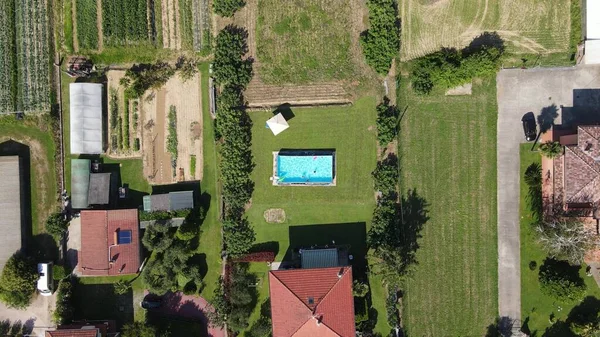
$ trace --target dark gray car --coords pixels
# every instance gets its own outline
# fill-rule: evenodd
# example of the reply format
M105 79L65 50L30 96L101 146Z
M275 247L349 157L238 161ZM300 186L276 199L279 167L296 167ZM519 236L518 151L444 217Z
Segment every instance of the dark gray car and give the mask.
M522 117L522 121L524 133L526 141L532 141L536 139L537 135L537 126L535 118L533 112L528 112Z

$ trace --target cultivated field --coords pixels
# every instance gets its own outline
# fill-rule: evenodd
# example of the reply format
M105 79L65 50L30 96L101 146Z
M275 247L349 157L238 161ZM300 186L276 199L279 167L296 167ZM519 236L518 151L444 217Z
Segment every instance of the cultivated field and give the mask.
M157 91L148 91L140 101L139 109L141 114L142 140L142 156L144 163L144 175L151 184L166 184L178 181L201 180L203 164L202 133L202 102L200 88L200 73L185 83L177 75L172 77L163 88ZM177 149L177 159L174 168L172 164L172 158L167 149L166 142L168 134L167 116L172 106L176 111L176 127L178 144Z
M108 154L113 157L139 157L141 144L141 126L139 106L140 104L139 99L131 99L125 95L125 88L118 82L125 76L125 71L115 70L111 70L107 72L108 86L108 100L107 104L108 108Z
M50 106L49 53L49 43L47 5L46 1L23 0L25 1L0 1L0 8L0 50L0 114L17 111L32 112L48 111Z
M401 59L406 60L418 57L437 50L441 47L464 47L475 37L486 31L497 31L507 43L509 50L518 53L541 53L564 52L569 48L570 26L570 0L408 0L399 2L402 27L401 40Z
M487 326L493 323L497 315L497 231L496 198L496 118L497 114L495 81L491 79L474 83L472 96L446 96L439 90L429 96L415 96L402 79L399 100L408 107L401 123L399 146L401 173L400 185L402 194L414 189L415 193L426 200L429 220L424 226L416 255L417 263L413 274L406 283L405 290L403 320L409 336L483 336Z

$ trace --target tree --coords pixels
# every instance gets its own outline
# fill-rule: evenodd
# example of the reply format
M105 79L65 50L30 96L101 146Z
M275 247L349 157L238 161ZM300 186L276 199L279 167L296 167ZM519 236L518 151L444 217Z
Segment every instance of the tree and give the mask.
M169 227L164 225L158 224L154 224L147 227L143 236L142 241L143 245L149 250L158 253L163 252L168 249L172 245L174 238L173 234Z
M144 269L142 275L142 279L149 290L153 293L160 295L164 294L169 291L177 291L177 276L171 267L165 264L161 257L157 256L154 260L150 260Z
M135 65L130 69L127 70L124 77L120 80L120 84L126 87L126 94L133 98L139 98L149 89L157 89L161 87L174 75L176 70L166 62L158 61L154 64L145 64Z
M231 306L226 297L225 292L223 278L219 277L218 283L213 293L212 301L210 303L215 310L211 312L208 312L208 316L210 324L214 327L218 327L223 328L226 322L227 322L227 318L231 310Z
M119 295L123 295L129 292L130 289L132 288L130 282L125 280L118 280L114 285L115 293Z
M215 55L213 65L213 75L217 83L222 84L231 84L243 88L249 83L252 76L252 61L248 59L244 60L242 58L247 51L246 37L247 33L243 30L237 27L230 25L221 30L216 38Z
M198 71L198 63L196 59L191 59L184 56L180 56L177 61L175 68L179 72L179 76L184 83L191 79L195 76Z
M245 6L245 0L215 0L213 3L213 8L214 12L220 16L225 17L231 17L240 9Z
M400 48L400 34L396 3L396 0L368 0L367 5L369 9L369 29L361 34L360 42L367 62L376 72L382 75L387 74L391 66L393 60L396 56Z
M8 306L20 309L27 307L36 288L36 281L38 277L35 263L32 259L20 253L16 253L7 261L0 277L0 300Z
M377 118L376 122L377 128L377 135L380 146L385 147L389 143L396 137L398 130L398 121L399 113L397 107L389 105L389 99L386 97L384 97L384 101L377 106Z
M584 323L572 322L570 323L570 327L571 331L581 337L596 337L600 331L600 322L598 320Z
M399 175L397 157L390 154L387 158L383 160L378 162L376 168L372 173L374 183L374 187L376 191L380 191L386 197L390 196L395 199L396 187L399 180Z
M586 252L595 244L596 240L593 234L586 230L582 222L575 218L563 218L553 219L537 226L537 232L540 234L538 240L550 256L568 260L574 264L578 264L582 263Z
M539 149L542 155L548 158L552 159L557 157L561 155L563 151L563 147L562 146L559 142L547 141L547 142L540 144Z
M577 302L582 300L585 294L586 286L579 274L580 266L572 266L566 261L562 261L551 258L547 258L540 267L538 278L539 280L542 293L554 298L559 301L567 303Z
M255 232L246 219L242 219L237 222L227 221L223 223L224 237L226 248L228 253L234 256L242 255L248 252L251 248L255 241Z
M353 285L353 296L356 297L363 297L367 295L369 291L369 287L368 284L358 281L359 280L354 280Z
M45 226L46 231L54 237L58 238L62 237L63 233L68 229L69 224L62 213L57 212L50 215L46 221Z

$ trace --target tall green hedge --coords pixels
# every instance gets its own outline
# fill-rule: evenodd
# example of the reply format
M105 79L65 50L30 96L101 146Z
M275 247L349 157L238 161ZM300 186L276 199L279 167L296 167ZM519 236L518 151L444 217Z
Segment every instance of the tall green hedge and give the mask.
M369 9L369 29L362 33L360 40L367 63L376 71L380 74L384 75L388 73L394 58L399 54L400 48L400 27L397 9L397 4L395 0L368 0L367 5Z

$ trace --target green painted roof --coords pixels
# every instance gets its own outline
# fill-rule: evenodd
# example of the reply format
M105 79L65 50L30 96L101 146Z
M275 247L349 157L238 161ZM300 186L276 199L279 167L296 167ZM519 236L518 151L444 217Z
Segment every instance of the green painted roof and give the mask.
M89 207L88 199L88 195L90 180L90 173L91 161L87 159L71 159L71 196L72 208L77 209L83 209Z
M303 269L318 268L322 268L335 267L339 266L338 256L338 252L337 248L328 248L326 249L322 249L302 250L301 259L301 265Z

